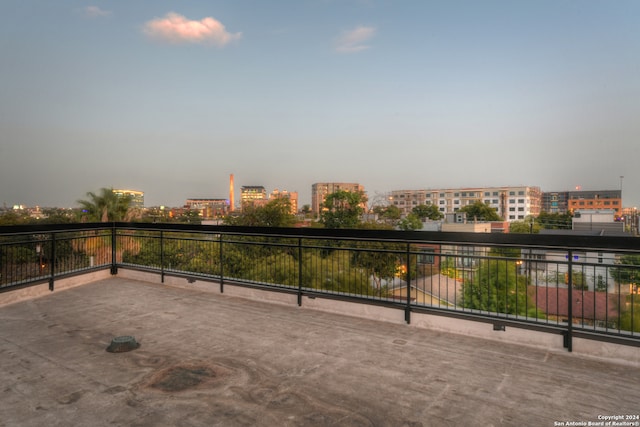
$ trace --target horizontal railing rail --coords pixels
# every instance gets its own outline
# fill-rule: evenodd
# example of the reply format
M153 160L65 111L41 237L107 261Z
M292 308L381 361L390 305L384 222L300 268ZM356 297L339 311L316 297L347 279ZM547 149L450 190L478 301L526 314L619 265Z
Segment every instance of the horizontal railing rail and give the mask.
M0 292L48 281L52 291L57 278L99 269L110 269L114 275L120 267L159 273L163 282L167 275L217 282L222 293L226 284L252 286L296 294L299 305L304 295L348 300L403 309L407 323L415 311L492 323L497 330L507 325L564 334L565 347L571 350L573 336L613 341L640 346L640 239L632 237L605 237L558 235L419 232L383 230L339 230L296 228L272 228L130 223L102 223L49 226L0 227Z

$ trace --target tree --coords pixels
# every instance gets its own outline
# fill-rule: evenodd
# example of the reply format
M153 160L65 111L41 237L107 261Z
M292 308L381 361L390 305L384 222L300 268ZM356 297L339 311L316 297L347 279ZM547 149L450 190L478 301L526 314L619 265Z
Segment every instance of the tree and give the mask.
M640 282L640 255L632 254L625 254L616 262L619 266L612 268L612 276L617 283L626 285L628 284L637 287Z
M463 207L458 212L466 213L469 220L488 221L500 221L502 220L497 213L495 209L479 200L474 203Z
M295 222L295 217L291 213L291 205L289 199L285 198L275 198L263 206L257 206L250 204L243 206L243 211L238 215L228 216L224 219L224 223L228 225L249 226L274 227L291 227Z
M416 215L421 221L430 220L439 220L443 218L444 214L440 212L437 206L433 205L419 205L412 208L412 213Z
M361 217L364 212L364 207L367 201L366 195L362 192L351 192L343 190L339 190L326 196L320 218L320 222L327 228L357 228L361 221Z
M534 218L530 217L526 217L528 218L523 221L514 221L509 224L509 232L512 233L530 234L531 233L539 233L540 229L542 228L540 224L536 222Z
M399 221L398 226L401 230L405 231L409 231L418 230L422 228L423 224L420 218L414 213L409 213L406 217Z
M82 208L82 217L83 221L87 220L97 222L107 222L124 221L130 219L130 210L131 196L119 196L115 194L111 188L101 188L100 193L96 194L92 192L87 193L88 200L77 200Z
M379 220L389 225L394 226L398 224L401 218L402 214L401 210L397 206L391 205L386 206L377 206L373 208L373 212L378 215Z
M543 229L572 229L572 215L569 213L559 214L561 213L549 213L543 211L535 218L535 222Z
M525 277L518 275L518 265L516 261L489 259L481 261L478 269L474 274L472 280L465 280L463 288L463 307L468 308L498 313L527 315L527 285Z

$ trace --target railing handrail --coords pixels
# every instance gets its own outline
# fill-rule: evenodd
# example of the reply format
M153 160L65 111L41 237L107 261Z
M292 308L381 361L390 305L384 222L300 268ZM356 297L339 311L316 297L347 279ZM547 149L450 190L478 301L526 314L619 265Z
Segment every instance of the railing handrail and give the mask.
M640 239L628 236L558 235L346 229L256 227L162 223L112 222L6 226L0 227L0 237L12 237L0 242L0 256L4 250L6 276L0 284L0 293L48 280L52 291L55 279L92 270L110 268L115 275L120 267L160 272L163 283L165 275L194 277L219 282L222 293L225 281L298 293L299 304L303 295L321 295L328 298L347 298L363 302L404 308L407 324L412 310L468 318L483 322L504 320L566 333L569 350L573 333L599 334L603 327L608 338L630 339L640 347L640 336L635 325L638 314L637 280L620 278L630 270L635 274L640 271L634 256L640 254ZM236 249L241 247L241 263L255 264L268 271L277 258L265 258L263 253L290 256L279 261L289 276L262 275L246 269L232 270ZM622 308L617 307L617 317L609 317L609 311L617 301L605 298L605 320L599 317L603 304L595 297L611 290L618 293L617 303L630 305L631 329L620 329ZM504 284L499 294L489 288L475 296L473 288L483 286L481 274L496 274L499 263ZM405 294L403 303L395 293L395 273L380 269L380 265L389 265L390 256L392 268L404 263ZM311 265L304 260L303 252L310 254L335 252L346 256L335 267L323 267L324 262L334 262L325 254L319 264ZM573 313L574 298L594 293L592 313ZM544 315L553 317L552 323L538 316L538 289L546 295L547 301L539 303ZM433 264L418 257L437 258L437 266L418 273L418 264ZM358 282L343 281L339 276L344 268L350 274L361 274ZM184 262L203 255L206 259L206 269ZM603 267L605 284L596 288L596 278ZM439 300L449 303L450 292L456 299L452 308L440 305ZM447 274L451 282L443 285L433 278ZM422 302L411 301L418 298L417 280L421 280ZM515 275L515 290L509 289L509 275ZM394 285L380 294L383 280ZM466 299L480 298L478 305L467 305ZM345 294L345 282L358 292ZM534 282L531 275L535 275L535 297L528 290ZM628 287L624 299L620 297L623 284ZM576 319L582 322L582 327L572 325ZM302 282L305 268L310 275ZM369 282L361 278L373 274ZM496 269L496 273L489 273L492 264ZM566 289L568 297L560 303ZM609 320L617 322L613 327L608 325ZM36 247L40 261L35 262ZM58 258L71 254L76 258ZM557 306L549 305L549 297ZM136 257L142 247L141 258ZM566 315L569 323L563 325Z
M292 228L181 224L166 223L118 222L101 223L38 224L26 225L0 226L0 235L10 235L30 233L80 231L102 229L135 229L142 230L195 232L278 237L328 239L332 238L360 240L378 240L404 242L414 242L427 241L441 244L505 246L540 248L575 249L586 250L611 249L622 252L627 251L640 251L640 238L632 236L604 236L565 234L484 233L462 232L380 230L374 229L332 229L305 227Z

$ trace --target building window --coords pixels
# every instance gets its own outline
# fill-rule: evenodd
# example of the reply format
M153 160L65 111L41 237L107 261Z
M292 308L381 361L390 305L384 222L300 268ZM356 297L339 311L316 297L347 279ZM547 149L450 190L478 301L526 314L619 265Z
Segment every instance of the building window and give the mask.
M516 200L515 202L515 199L509 199L509 204L515 204Z
M515 191L510 191L509 194L511 196L515 196Z
M518 203L525 203L525 200L523 199L518 199Z
M419 264L434 264L434 249L426 248L422 249L421 249L417 260Z
M525 194L524 191L520 191L519 190L518 195L524 195Z

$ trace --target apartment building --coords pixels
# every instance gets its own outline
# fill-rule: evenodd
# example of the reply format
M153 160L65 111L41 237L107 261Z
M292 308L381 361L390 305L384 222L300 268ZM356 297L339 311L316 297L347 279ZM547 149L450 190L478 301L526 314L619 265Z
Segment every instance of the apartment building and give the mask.
M549 213L571 213L577 210L592 209L590 210L614 209L616 217L620 217L623 215L622 206L622 190L616 190L586 191L579 190L574 191L544 192L542 198L542 210Z
M289 200L291 208L291 213L295 215L298 211L298 192L291 192L283 190L274 189L269 196L269 200L280 198L285 198Z
M573 212L577 210L582 210L587 209L591 210L614 209L616 218L620 218L622 215L622 190L603 190L601 191L568 191L568 211Z
M341 183L333 182L331 183L314 183L312 186L312 205L311 203L312 212L316 215L320 214L322 204L324 203L326 196L338 191L361 192L365 191L363 186L357 183Z
M518 186L514 187L487 187L447 189L403 190L396 190L389 193L389 203L399 208L404 215L408 214L417 205L435 205L444 214L454 213L463 207L480 201L494 208L499 216L510 222L514 221L523 220L529 215L537 216L541 210L541 200L542 194L539 187L531 186Z

